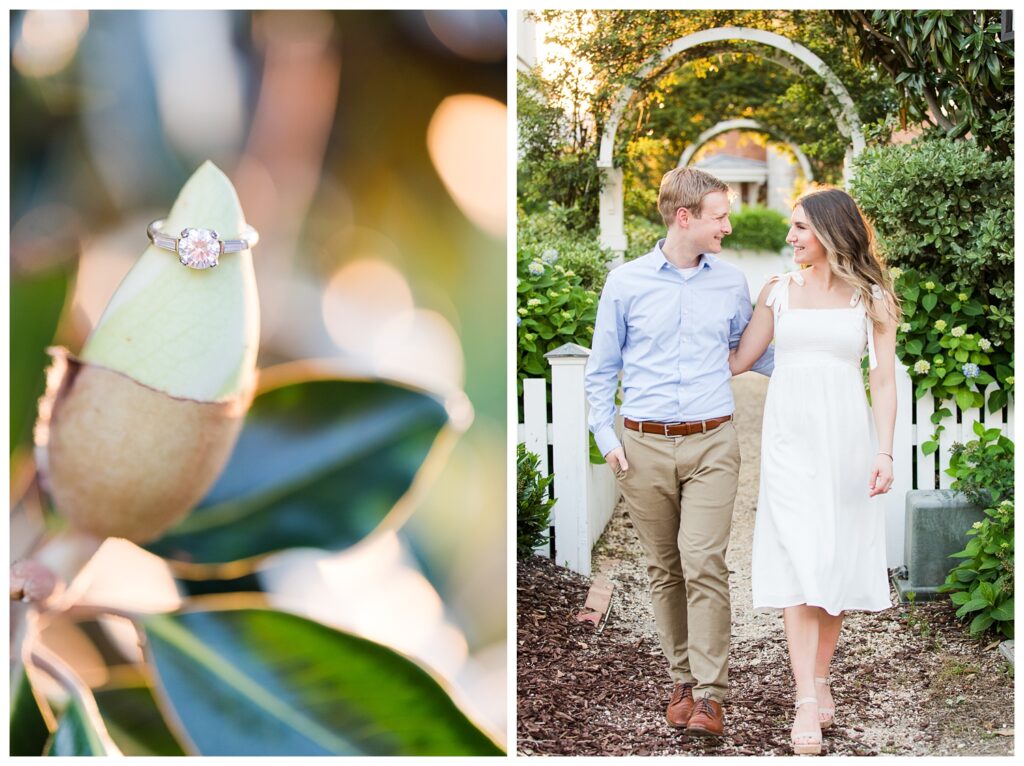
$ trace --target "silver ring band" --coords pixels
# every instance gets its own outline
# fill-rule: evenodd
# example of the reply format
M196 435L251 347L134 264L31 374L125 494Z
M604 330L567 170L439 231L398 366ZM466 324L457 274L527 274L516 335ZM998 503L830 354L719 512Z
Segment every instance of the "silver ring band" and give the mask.
M177 253L182 264L194 269L203 269L215 267L221 254L239 252L251 248L259 242L259 233L248 224L242 232L242 238L224 240L220 239L216 231L189 227L182 230L179 238L160 231L166 219L157 219L147 226L147 235L151 242L157 247Z

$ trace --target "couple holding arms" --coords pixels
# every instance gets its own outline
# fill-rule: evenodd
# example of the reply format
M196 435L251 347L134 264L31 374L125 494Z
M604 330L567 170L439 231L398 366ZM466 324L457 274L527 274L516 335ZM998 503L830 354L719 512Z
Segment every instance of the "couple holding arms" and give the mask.
M586 381L591 431L616 476L646 557L657 630L674 684L666 714L668 723L694 735L719 736L725 731L722 705L727 693L731 611L726 556L740 464L730 377L751 369L771 377L764 409L759 494L752 555L753 609L782 609L797 700L791 742L795 754L816 754L836 712L829 682L829 668L846 610L881 610L890 606L884 542L884 512L876 496L888 492L893 483L892 448L896 408L894 365L899 306L887 272L875 251L872 230L851 196L835 188L805 194L793 208L788 237L800 270L773 278L765 285L752 308L744 274L715 257L730 230L730 187L715 177L695 168L677 168L663 176L657 205L669 231L651 252L610 272L600 299ZM621 443L612 426L620 371L624 428ZM872 407L864 391L860 362L867 348Z

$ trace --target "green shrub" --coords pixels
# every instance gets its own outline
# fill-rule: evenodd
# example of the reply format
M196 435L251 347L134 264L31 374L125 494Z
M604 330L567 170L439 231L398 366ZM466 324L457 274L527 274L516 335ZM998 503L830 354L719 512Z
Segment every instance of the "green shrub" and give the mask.
M855 160L851 192L876 227L879 245L889 265L919 272L956 292L971 294L983 308L972 324L985 337L1011 347L1013 335L1013 293L1014 187L1013 160L998 160L971 140L931 139L904 145L872 148Z
M547 489L553 478L553 474L546 477L541 475L538 469L539 456L527 451L524 444L520 443L517 449L517 560L523 560L532 555L535 549L546 541L550 523L550 514L555 501L547 497Z
M729 214L733 232L723 240L723 245L730 248L739 249L779 252L786 244L786 238L789 228L788 219L776 210L760 206L742 206L739 212Z
M890 265L904 314L897 338L897 353L915 382L917 399L931 391L939 405L931 419L936 431L921 447L927 454L936 450L943 420L952 416L952 410L940 403L954 399L962 409L986 406L983 389L995 380L1000 387L991 392L986 405L991 413L1004 406L1014 390L1013 323L1013 160L999 160L972 141L926 136L908 145L876 147L865 152L855 161L851 192L876 226L879 248Z
M589 348L592 341L597 304L597 295L583 287L581 277L558 262L560 256L536 257L521 248L518 252L517 276L517 349L518 395L523 396L522 380L527 377L550 379L550 369L543 355L569 342Z
M916 384L916 399L930 391L938 402L953 400L964 410L985 406L984 389L994 381L1000 386L990 392L987 403L990 413L1001 409L1014 389L1012 346L1004 344L1001 338L987 335L993 324L985 321L985 307L970 288L956 288L940 281L939 275L895 268L891 269L897 294L901 297L903 314L897 334L897 353L902 362L907 365ZM931 419L936 429L931 439L921 444L926 455L937 450L941 422L952 415L952 409L938 406Z
M950 467L946 472L955 478L951 489L963 492L971 502L985 506L986 518L974 524L966 534L971 537L964 550L952 555L963 560L950 573L939 591L951 593L951 599L957 607L957 617L971 620L969 628L972 637L990 629L1008 638L1013 638L1014 578L1014 444L996 428L987 429L980 423L974 426L975 433L979 438L964 445L955 445L951 453Z
M552 203L545 212L526 214L520 209L518 217L517 246L524 257L560 264L567 270L579 276L584 289L599 292L607 276L611 252L602 248L595 230L581 230L574 228L575 211Z

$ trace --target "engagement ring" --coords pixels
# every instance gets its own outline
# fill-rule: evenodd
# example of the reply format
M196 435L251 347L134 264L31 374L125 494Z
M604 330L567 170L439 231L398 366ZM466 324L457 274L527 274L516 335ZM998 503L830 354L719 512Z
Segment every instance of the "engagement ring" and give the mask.
M152 243L160 248L176 252L182 264L194 269L205 269L217 266L219 257L222 253L233 253L248 249L256 245L259 238L258 232L251 226L247 226L242 233L244 238L237 239L221 240L216 231L199 228L184 228L178 238L160 231L165 219L158 219L148 225L147 234Z

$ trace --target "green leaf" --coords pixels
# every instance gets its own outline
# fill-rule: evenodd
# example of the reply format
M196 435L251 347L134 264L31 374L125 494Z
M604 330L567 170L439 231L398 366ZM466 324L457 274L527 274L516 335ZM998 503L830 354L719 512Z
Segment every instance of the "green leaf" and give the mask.
M147 547L156 554L185 562L211 564L244 560L292 547L311 547L336 550L355 544L379 526L409 487L448 418L443 404L430 395L381 380L320 379L291 382L262 391L253 403L232 456L220 478L196 510L162 538Z
M974 395L970 390L960 389L955 394L955 399L961 410L968 410L972 408L974 403Z
M141 620L147 639L147 654L156 670L158 693L173 710L199 755L406 755L500 755L502 750L461 712L438 681L419 666L390 649L294 615L260 608L146 616Z
M36 412L36 403L44 388L44 370L49 361L44 349L52 344L66 296L68 277L63 271L51 271L37 275L12 278L10 290L10 315L12 322L10 341L10 451L29 439Z
M994 604L996 597L996 593L990 582L983 581L978 584L977 593L978 598L984 600L986 604L990 606Z
M998 606L989 613L995 621L1009 621L1014 619L1014 603L1013 596L1006 601Z
M933 440L922 442L921 448L923 455L929 455L935 452L938 448L938 442Z
M22 666L13 684L10 713L10 756L39 756L43 753L50 734L26 674Z
M969 629L971 634L979 633L989 628L993 624L994 620L991 614L983 613L976 616L971 623Z
M956 614L958 617L962 617L971 612L980 610L991 605L986 600L979 598L972 598L957 610Z
M86 712L81 701L72 696L66 708L58 720L58 727L50 741L46 754L50 756L95 756L120 755L106 733L99 729L100 723L91 715Z
M965 604L971 600L970 594L964 591L959 592L951 594L951 601L956 605L961 606Z
M94 691L96 702L111 737L126 756L180 756L186 754L169 728L155 700L151 689L145 684L132 686L110 687Z
M954 570L956 578L961 582L969 582L977 578L977 572L967 569L957 569Z
M926 293L921 300L921 305L929 312L933 310L937 304L939 298L933 293Z

